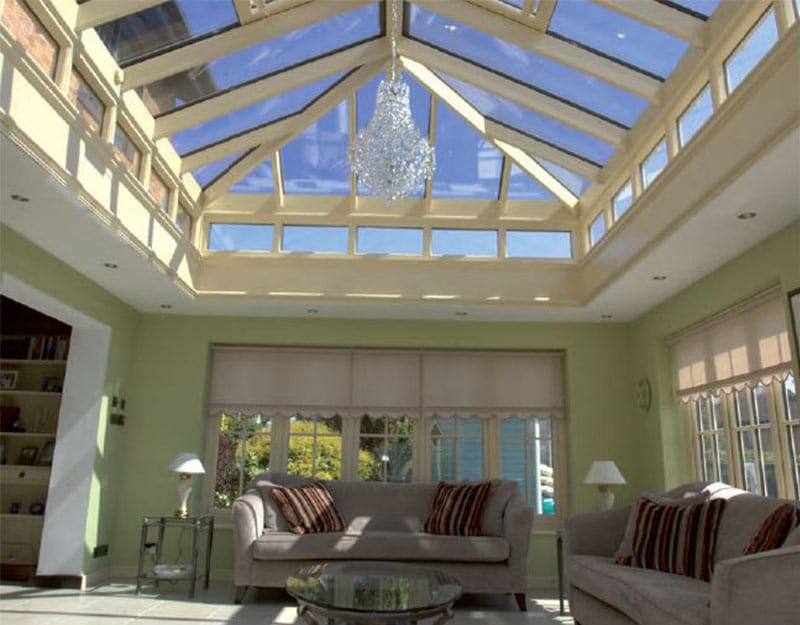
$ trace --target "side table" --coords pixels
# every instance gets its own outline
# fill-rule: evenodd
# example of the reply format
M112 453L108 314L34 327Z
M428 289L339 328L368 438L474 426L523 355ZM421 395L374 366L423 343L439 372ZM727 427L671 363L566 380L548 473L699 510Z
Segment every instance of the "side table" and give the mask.
M565 615L565 598L563 562L564 536L564 530L560 528L551 530L533 530L532 535L540 535L555 536L557 571L557 578L559 605L559 615Z
M197 580L202 576L197 566L200 549L200 534L206 532L203 576L205 590L209 587L210 566L214 526L214 516L208 516L183 518L164 516L143 516L142 521L136 587L136 593L140 593L143 583L154 580L157 588L160 580L190 581L189 598L194 598ZM162 564L166 531L175 528L192 531L192 544L190 556L190 564L186 565L177 564L173 566ZM155 549L155 561L152 569L148 571L145 565L145 555L149 549ZM151 530L156 532L155 540L150 540Z

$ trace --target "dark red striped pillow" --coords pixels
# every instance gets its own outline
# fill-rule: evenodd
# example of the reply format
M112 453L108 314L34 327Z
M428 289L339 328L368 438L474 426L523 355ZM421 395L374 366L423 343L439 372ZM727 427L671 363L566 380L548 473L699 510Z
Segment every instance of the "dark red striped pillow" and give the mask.
M481 514L491 488L491 481L468 484L461 484L455 485L443 483L439 483L433 502L431 514L425 524L424 529L427 533L466 536L474 536L481 535Z
M636 567L654 569L710 581L712 570L714 549L719 522L726 500L718 499L682 507L663 505L641 498L637 504L637 519L634 531L632 565Z
M774 510L762 523L760 527L753 536L749 544L745 549L743 553L747 555L779 548L797 522L798 516L798 511L795 505L787 503Z
M290 531L299 534L328 532L345 531L344 523L326 486L321 482L293 487L273 487L268 494L275 501L288 524Z

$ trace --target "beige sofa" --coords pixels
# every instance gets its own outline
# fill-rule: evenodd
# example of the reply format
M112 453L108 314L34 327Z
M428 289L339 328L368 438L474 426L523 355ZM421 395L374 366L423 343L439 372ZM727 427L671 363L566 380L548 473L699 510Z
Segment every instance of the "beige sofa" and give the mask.
M287 576L308 564L336 560L375 560L411 562L444 571L459 579L465 592L498 593L514 593L521 610L525 608L527 556L533 513L520 496L515 482L495 480L480 521L484 535L473 537L434 535L423 532L422 528L429 514L437 485L425 483L413 484L331 481L325 482L347 527L344 532L297 535L288 531L285 522L269 496L269 490L276 485L291 485L310 480L278 473L264 473L255 479L250 489L233 504L236 601L241 602L248 587L284 587Z
M727 500L719 525L715 549L713 575L710 583L679 575L614 564L614 554L622 539L631 507L575 516L568 519L566 526L567 572L569 579L570 609L579 625L798 625L800 621L800 529L795 529L782 548L746 556L741 554L763 520L785 500L757 496L720 483L692 483L671 491L666 495L680 497L686 492L708 491L712 498L723 497Z

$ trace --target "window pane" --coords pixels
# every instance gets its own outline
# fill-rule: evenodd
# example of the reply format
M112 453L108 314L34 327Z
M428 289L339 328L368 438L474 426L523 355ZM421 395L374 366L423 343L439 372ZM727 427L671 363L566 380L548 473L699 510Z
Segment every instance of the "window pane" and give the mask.
M745 481L743 488L749 492L760 493L759 479L760 469L758 465L758 457L756 452L755 437L754 431L750 430L745 430L738 433L740 442L742 471Z
M512 162L510 172L507 200L551 200L555 197L535 179L520 168L517 164Z
M552 439L552 420L535 418L524 420L511 418L502 420L500 426L501 450L501 477L516 481L522 493L538 514L556 514L554 482L554 465Z
M232 185L228 192L238 194L270 194L274 192L274 182L272 160L267 158L265 161L257 166L245 176Z
M628 210L632 204L633 198L632 184L629 180L612 199L612 205L614 220L615 222L623 216Z
M134 176L138 178L140 169L141 159L141 152L131 139L124 129L118 125L115 130L113 149L113 154Z
M703 126L713 113L713 108L710 89L710 86L707 85L694 101L681 116L678 120L679 140L681 147L685 146L700 128Z
M795 490L795 497L800 496L800 425L791 425L787 427L788 442L790 453L790 458L789 460L791 469L792 479Z
M325 419L314 417L306 417L297 415L290 418L289 431L289 444L287 464L287 473L295 475L311 476L321 479L341 479L342 443L342 426L340 417Z
M551 174L554 176L572 192L577 196L581 196L591 184L590 180L545 159L536 155L535 160Z
M433 178L433 198L442 198L497 199L499 195L500 178L503 160L502 154L480 134L470 127L446 105L438 105L435 132L436 167Z
M96 94L94 90L90 87L79 73L73 68L70 80L69 93L69 99L77 108L80 116L93 132L99 132L101 128L105 111L105 106Z
M55 41L22 0L5 0L2 6L2 13L0 21L9 31L14 38L19 42L36 65L51 78L55 78L55 73L58 55L58 47Z
M585 0L569 0L565 2L558 2L549 24L550 32L655 75L665 79L670 74L688 47L688 43L659 29L650 26L615 11L609 10Z
M414 423L409 417L396 418L376 417L365 415L361 419L360 427L361 435L359 441L359 478L366 481L407 482L412 480L413 442Z
M648 104L646 100L595 78L494 37L486 33L412 4L409 11L408 31L411 37L431 44L450 53L469 60L573 103L629 127L633 126Z
M457 479L456 474L456 447L454 438L435 438L431 440L430 455L431 481L453 481Z
M771 9L765 15L728 59L725 63L725 69L728 93L732 93L743 81L775 44L778 38L777 28L774 13Z
M220 251L224 250L237 251L263 251L268 252L272 250L273 226L264 224L211 223L209 227L208 242L207 248L211 251Z
M192 173L196 181L201 187L205 188L229 168L234 163L240 159L244 154L244 152L239 152L217 161L192 170Z
M358 227L356 247L359 254L398 254L419 255L423 254L423 229L417 228Z
M590 246L592 247L598 243L606 234L605 218L602 212L592 223L589 229Z
M193 223L193 219L190 213L183 205L179 205L175 218L175 223L179 230L187 237L191 237Z
M348 158L349 131L348 100L344 99L337 107L313 123L281 150L281 167L285 194L349 195L351 170Z
M483 444L483 427L481 419L476 417L468 418L460 417L456 418L433 418L430 428L430 444L429 448L431 472L430 479L434 481L445 480L479 480L484 478Z
M656 146L641 165L642 182L643 188L647 188L663 170L666 167L668 159L666 142L663 138Z
M379 12L378 5L374 4L332 17L278 37L270 38L250 47L231 53L185 71L144 86L149 96L145 98L153 115L166 112L199 101L290 67L353 45L380 34Z
M431 255L483 256L497 256L497 231L491 230L432 229L431 234Z
M746 388L735 392L735 401L737 416L737 424L740 426L750 425L753 421L752 416L752 410L750 402L750 390Z
M768 402L768 393L767 389L764 385L760 384L753 389L753 395L756 411L756 422L760 424L770 424L770 412Z
M537 258L568 259L572 258L571 237L570 232L544 231L516 231L508 230L506 234L506 257L511 258Z
M217 453L215 490L214 495L214 507L226 509L232 506L233 500L244 492L254 476L270 468L271 438L271 421L264 417L252 417L223 414L220 419L219 439Z
M161 177L155 171L151 171L149 186L149 193L161 210L166 213L169 211L169 189Z
M205 0L176 0L172 2L167 2L98 26L96 30L111 54L121 64L126 64L137 58L142 57L179 44L185 44L204 35L220 30L238 23L238 19L232 0L219 0L212 2Z
M715 440L716 452L719 463L719 472L714 479L727 483L731 483L730 478L729 464L725 434L721 432L715 435Z
M713 14L719 4L720 0L671 0L671 2L697 14L701 16L709 17Z
M762 494L775 497L778 496L776 453L773 436L771 430L767 428L757 430L763 464L763 479L764 489Z
M299 226L287 225L282 228L282 235L281 252L328 253L347 253L349 229L343 226Z
M484 478L483 461L483 442L481 438L460 439L458 442L458 471L456 479L461 480L481 480Z

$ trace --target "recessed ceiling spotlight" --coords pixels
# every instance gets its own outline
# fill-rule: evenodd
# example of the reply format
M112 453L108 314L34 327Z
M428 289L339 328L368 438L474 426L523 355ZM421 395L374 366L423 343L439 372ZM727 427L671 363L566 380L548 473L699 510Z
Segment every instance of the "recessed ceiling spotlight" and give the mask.
M618 39L624 39L626 38L626 34L622 32L620 32L615 34Z
M319 313L319 309L315 308L309 308L305 311L309 314L315 314Z
M652 279L655 281L663 281L667 279L667 276L663 275L657 275L652 277Z
M454 314L457 316L461 317L465 317L469 314L465 311L458 311Z
M603 319L607 320L613 318L613 315L611 314L603 314L602 316L601 314L601 319Z
M24 203L29 202L30 198L27 197L20 194L15 193L10 196L13 200Z
M162 304L161 303L160 308L164 310L168 310L172 309L172 305L168 304Z
M551 298L548 296L535 296L533 301L540 302L549 302Z
M443 28L449 32L454 32L459 28L454 24L446 24Z
M118 267L119 266L115 263L111 262L104 262L103 265L105 268L112 269L117 269Z
M741 220L748 220L757 217L757 213L749 211L745 212L743 212L737 215L737 218Z

